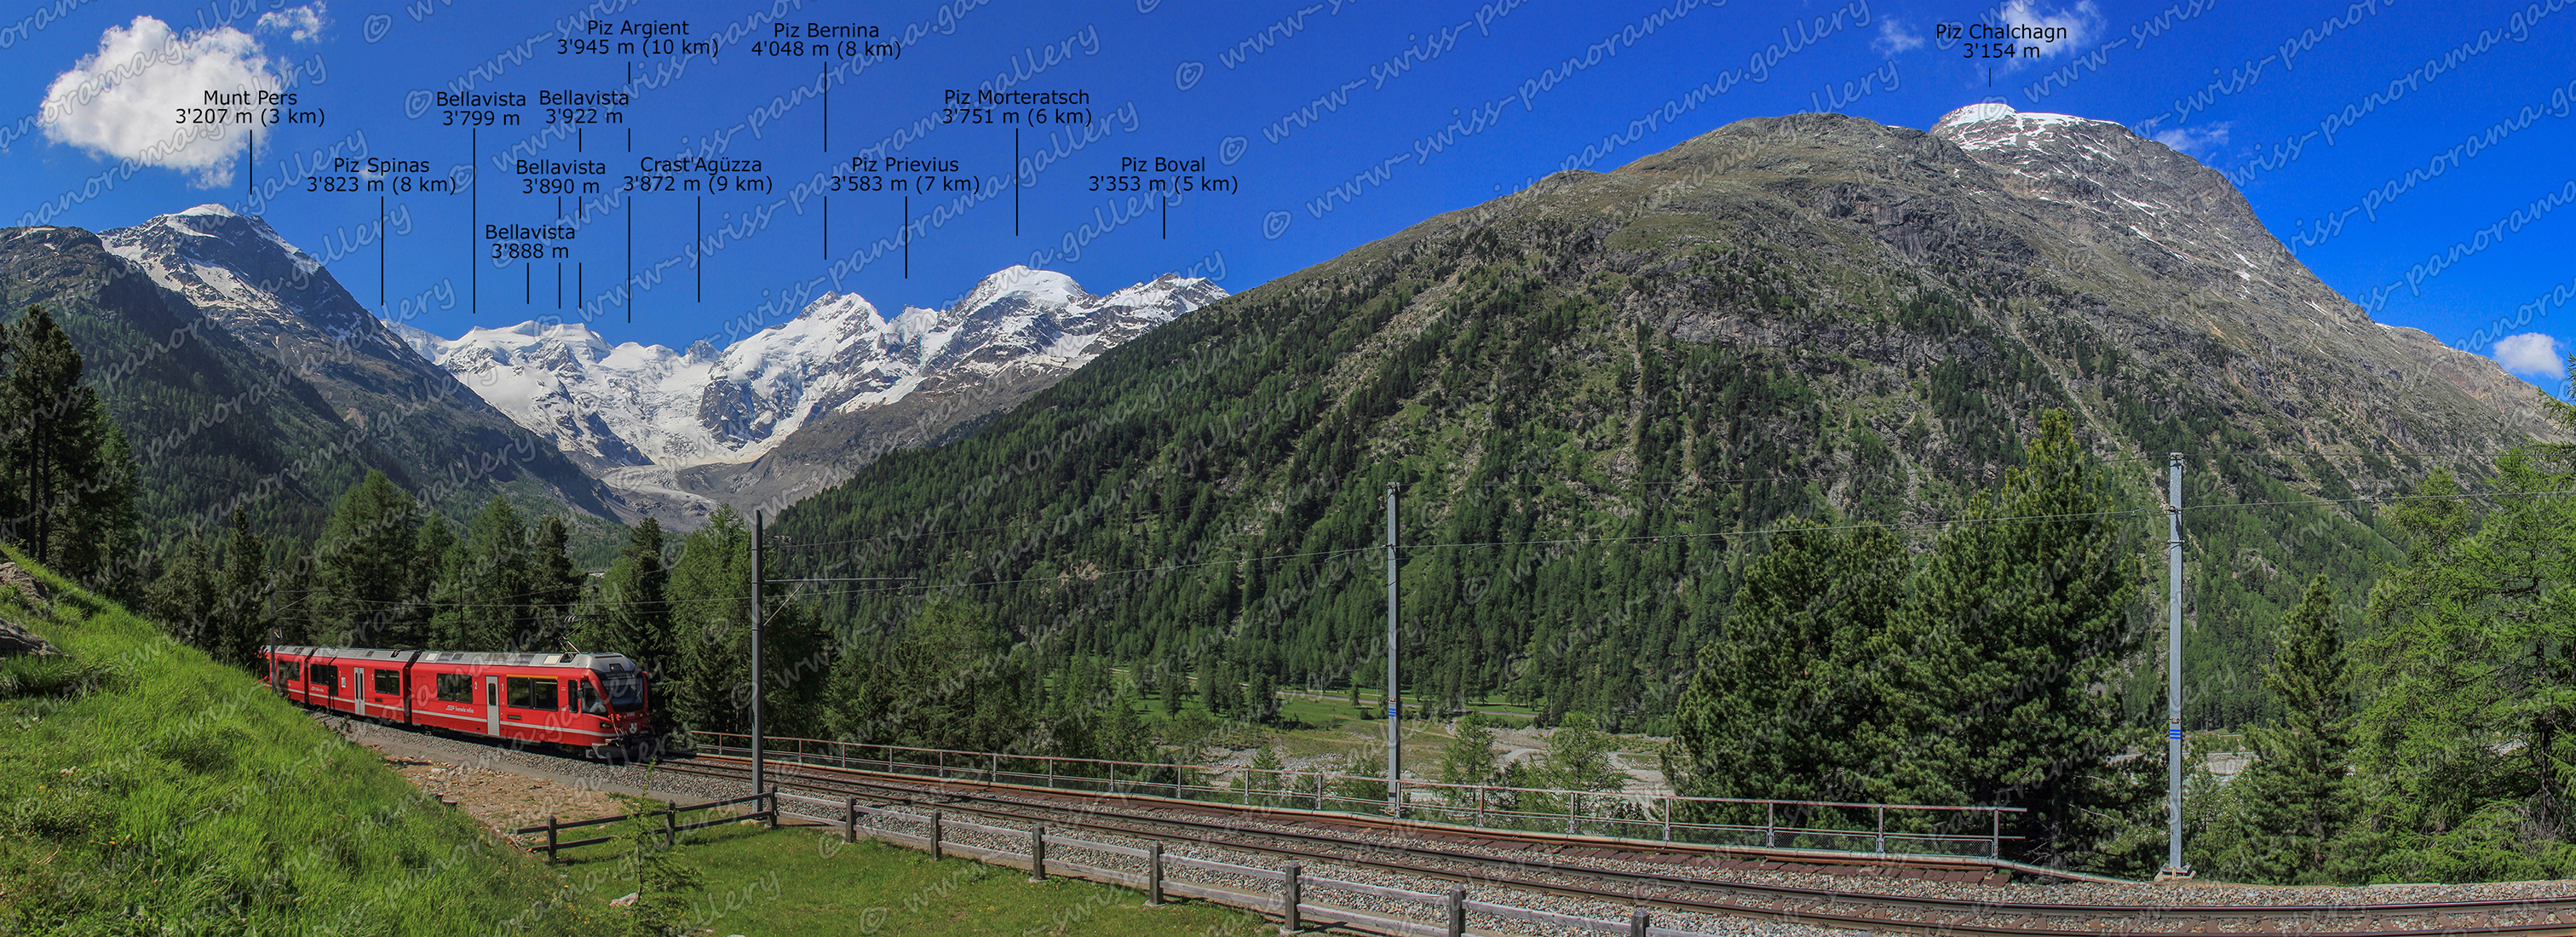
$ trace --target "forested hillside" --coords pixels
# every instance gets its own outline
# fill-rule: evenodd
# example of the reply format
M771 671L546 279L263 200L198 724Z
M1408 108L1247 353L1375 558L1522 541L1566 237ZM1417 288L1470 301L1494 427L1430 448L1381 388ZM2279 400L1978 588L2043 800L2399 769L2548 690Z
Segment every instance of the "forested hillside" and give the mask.
M1443 704L1494 692L1559 713L1585 711L1622 730L1662 729L1699 650L1720 639L1735 584L1774 522L1889 524L1910 553L2016 462L2043 409L2069 409L2079 448L2104 464L2138 577L2160 556L2163 454L2186 453L2191 620L2185 660L2193 728L2243 725L2269 713L2258 672L2275 622L2317 572L2350 600L2396 551L2361 498L2405 492L2436 466L2483 478L2491 454L2552 428L2494 365L2373 324L2291 261L2215 174L2112 125L2081 122L2062 132L2131 169L2119 192L2200 211L2204 240L2179 250L2108 232L2112 222L2029 194L2049 179L1949 138L1827 114L1740 122L1611 174L1567 173L1481 208L1450 215L1171 322L944 449L900 453L779 518L778 564L795 576L921 575L921 593L821 595L845 668L872 658L926 594L971 601L1046 660L1085 652L1231 684L1259 675L1297 686L1373 685L1382 671L1384 495L1399 485L1409 691ZM2161 674L2137 657L2110 673L2133 720L2161 712ZM2252 267L2209 260L2223 248L2256 256ZM2151 626L2143 597L2126 610L2133 625ZM2002 154L2045 168L2046 150ZM2284 352L2291 336L2332 353Z
M408 475L339 420L325 401L288 366L254 350L102 247L97 237L74 228L12 229L0 244L0 319L15 319L34 306L46 307L89 364L87 379L136 450L141 469L139 510L156 532L222 524L237 505L263 530L294 531L308 538L317 532L332 500L372 468Z

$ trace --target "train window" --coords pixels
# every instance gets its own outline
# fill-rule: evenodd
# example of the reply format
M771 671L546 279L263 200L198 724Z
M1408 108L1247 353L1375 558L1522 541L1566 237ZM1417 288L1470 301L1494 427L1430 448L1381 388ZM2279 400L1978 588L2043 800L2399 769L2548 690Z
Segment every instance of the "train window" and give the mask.
M596 673L611 709L621 712L630 712L642 709L644 705L644 680L640 673L633 671L609 671Z
M315 664L310 667L309 681L327 691L336 691L337 666L325 664Z
M609 711L602 700L596 687L591 681L577 678L572 682L578 712L590 715L606 715Z
M298 681L302 679L300 662L288 661L280 662L282 670L283 679L287 681Z
M400 695L402 691L401 684L401 671L379 668L374 673L374 693L386 695Z
M440 673L436 675L435 696L442 701L471 704L473 700L473 679L470 675L455 673Z
M557 680L550 678L512 676L506 679L509 705L514 708L544 710L553 710L557 708Z

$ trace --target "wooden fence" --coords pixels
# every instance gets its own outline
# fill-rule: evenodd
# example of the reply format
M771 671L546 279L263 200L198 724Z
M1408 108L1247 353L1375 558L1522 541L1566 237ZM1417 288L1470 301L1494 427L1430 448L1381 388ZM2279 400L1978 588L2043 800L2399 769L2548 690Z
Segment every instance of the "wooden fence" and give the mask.
M776 792L686 806L668 802L660 812L665 849L675 846L677 833L747 819L762 819L774 827L777 817ZM549 814L546 824L525 826L514 831L518 836L544 832L546 839L543 849L550 863L556 860L558 850L605 843L617 840L617 836L603 836L567 842L559 841L560 831L620 822L635 818L638 814L622 814L566 823ZM763 800L770 801L766 809L744 815L721 817L683 824L675 822L678 814L708 810Z

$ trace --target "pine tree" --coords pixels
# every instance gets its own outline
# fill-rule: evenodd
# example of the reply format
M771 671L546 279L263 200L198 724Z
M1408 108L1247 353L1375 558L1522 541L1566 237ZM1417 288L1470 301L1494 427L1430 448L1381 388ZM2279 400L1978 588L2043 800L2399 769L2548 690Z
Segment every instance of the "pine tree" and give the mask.
M2565 571L2576 564L2576 503L2558 493L2576 486L2576 453L2560 446L2534 446L2499 457L2490 500L2448 499L2449 479L2438 477L2418 491L2427 496L2390 512L2409 540L2409 565L2386 571L2372 588L2368 609L2370 639L2351 658L2372 698L2351 729L2360 807L2329 854L2333 877L2449 881L2560 878L2576 873L2576 854L2565 845L2576 826L2576 757L2576 673L2566 649L2576 646L2576 620L2563 613Z
M567 552L569 533L564 519L556 515L549 515L541 520L533 537L528 564L530 612L535 629L546 637L537 643L542 646L560 643L568 634L569 619L579 598L586 574L575 568Z
M1870 779L1893 752L1869 744L1859 731L1861 721L1882 702L1874 696L1883 683L1867 643L1887 628L1889 616L1904 592L1907 568L1899 542L1883 528L1843 532L1788 526L1774 529L1769 550L1749 567L1725 622L1724 637L1710 644L1676 708L1676 739L1667 765L1683 788L1698 796L1827 800L1863 800Z
M314 639L329 643L368 646L384 642L391 624L400 621L408 595L406 587L417 574L413 549L420 513L410 497L395 487L384 473L373 471L341 498L314 549L315 576L320 592L316 606L336 634L313 635Z
M1490 784L1498 771L1498 754L1493 746L1494 734L1479 715L1472 713L1456 721L1451 740L1444 746L1437 779L1446 784L1467 785Z
M61 521L64 447L70 424L91 398L77 385L83 363L67 337L43 307L31 307L12 327L10 346L12 356L5 386L5 402L0 411L8 415L7 461L15 470L14 486L26 514L14 526L10 538L25 544L38 564L53 564L53 530Z
M258 669L258 646L268 642L271 623L267 599L270 590L265 542L250 531L245 512L237 507L232 516L231 532L225 544L221 576L217 589L219 605L213 618L220 623L216 633L219 642L210 647L217 658L250 669Z
M18 529L31 519L25 499L26 487L20 476L21 459L25 458L20 438L28 426L16 416L16 375L19 353L17 330L5 323L0 323L0 541L25 543Z
M387 643L394 648L440 647L448 650L454 645L444 645L445 629L458 611L454 606L454 581L458 561L456 532L448 520L437 514L425 511L411 548L412 563L406 571L402 612L388 623Z
M1890 662L1890 676L1898 685L1861 734L1897 757L1878 773L1880 793L1870 799L1925 803L1975 803L2025 807L2027 862L2072 862L2126 806L2100 800L2128 787L2093 783L2103 762L2129 745L2113 697L2098 690L2115 664L2135 650L2139 636L2122 627L2134 579L2100 468L2078 448L2067 413L2051 409L2004 484L1941 538L1889 632L1874 638L1865 656Z
M2249 828L2244 850L2249 877L2262 881L2311 885L2334 881L2330 850L2355 808L2352 786L2345 766L2350 755L2347 704L2349 688L2332 591L2324 574L2313 579L2301 604L2285 619L2276 656L2265 672L2265 686L2284 713L2280 724L2251 731L2257 759L2232 784L2246 807Z
M1166 716L1178 716L1181 710L1184 696L1183 689L1186 685L1186 678L1177 671L1169 668L1158 669L1157 683L1162 710Z
M624 654L657 676L669 663L671 609L665 595L670 573L665 565L663 532L657 520L648 517L631 530L628 542L602 582L588 615L586 648Z
M68 507L55 530L55 568L111 595L124 595L134 578L140 518L136 504L139 470L123 433L113 422L103 401L87 388L80 389L87 398L77 418L65 430L66 456L63 462L63 498Z
M1267 670L1256 669L1244 687L1244 704L1240 711L1240 717L1245 721L1263 724L1276 724L1279 716L1279 703L1273 678Z
M1103 758L1122 761L1147 761L1154 757L1151 731L1137 711L1142 702L1132 688L1121 685L1103 703L1094 731Z
M1207 668L1207 687L1201 696L1211 715L1224 716L1236 711L1238 705L1243 698L1242 691L1237 682L1235 664L1219 658Z
M1060 753L1101 758L1099 746L1116 743L1116 734L1100 732L1099 714L1114 694L1135 703L1133 688L1110 692L1106 675L1071 659L1057 681L1060 690L1052 704L1044 702L1029 654L1012 651L981 605L937 598L924 606L877 654L848 653L841 656L833 695L832 730L862 741L979 751L1027 751L1038 736L1052 736ZM1052 715L1054 723L1042 734L1037 717L1043 712ZM779 694L793 696L801 686L779 683ZM792 667L795 657L783 655L772 664Z
M666 594L671 616L671 647L665 678L656 685L666 690L673 717L681 724L708 731L741 732L748 728L749 581L749 529L742 516L723 505L703 526L688 535L669 573Z
M459 548L461 563L456 572L455 602L458 611L447 637L449 646L480 650L514 650L527 648L535 636L530 602L533 592L526 530L513 506L497 495L490 499L471 523Z
M276 643L287 645L306 645L316 643L313 636L320 630L313 623L322 592L318 585L317 571L310 555L285 543L279 543L272 552L274 574L272 611L279 636Z
M192 646L212 647L219 629L214 618L220 599L214 560L210 549L201 537L187 537L172 551L174 555L148 589L146 599L151 612L175 638Z
M1567 714L1549 738L1544 770L1554 786L1569 790L1616 790L1629 779L1611 765L1609 754L1615 746L1616 740L1598 730L1596 721L1587 713L1573 712Z
M131 577L123 560L132 552L137 524L134 496L138 471L125 439L93 389L80 385L84 362L67 335L43 307L30 307L0 342L0 463L10 474L0 485L9 489L11 513L0 517L0 537L20 543L34 559L61 574L113 592Z

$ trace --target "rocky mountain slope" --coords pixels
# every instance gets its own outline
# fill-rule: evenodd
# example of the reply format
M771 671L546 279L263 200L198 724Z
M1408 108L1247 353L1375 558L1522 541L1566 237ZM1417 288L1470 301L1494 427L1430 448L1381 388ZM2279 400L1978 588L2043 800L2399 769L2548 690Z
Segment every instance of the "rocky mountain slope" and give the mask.
M504 329L476 329L452 341L403 325L389 325L420 357L446 370L501 411L677 526L690 527L719 501L776 508L840 479L886 449L926 442L975 417L1008 407L1123 342L1226 294L1209 281L1168 276L1096 296L1063 274L1014 266L989 276L947 310L906 307L890 318L857 294L819 297L792 319L718 349L704 340L683 351L628 342L612 345L582 324L523 323Z
M498 492L529 508L551 511L558 505L604 519L629 510L564 456L509 420L446 373L424 361L381 324L312 257L285 241L263 221L210 204L97 235L107 252L131 265L233 338L290 371L322 399L353 435L405 468L406 488L460 512Z
M319 532L332 500L372 468L409 480L407 468L360 430L340 420L330 402L286 364L206 319L194 305L158 285L139 267L107 251L97 235L74 227L0 229L0 318L14 317L33 304L47 307L84 357L85 377L126 433L141 471L141 510L160 542L169 534L220 527L240 507L263 530L286 530L308 537Z
M2192 626L2184 651L2193 725L2241 725L2263 705L2253 665L2269 653L2268 624L2316 571L2354 591L2396 553L2366 504L2327 502L2404 492L2436 466L2482 475L2493 453L2533 437L2559 438L2532 390L2487 360L2372 321L2297 263L2218 173L2115 124L1980 105L1951 114L1927 133L1829 113L1736 122L1609 173L1560 172L1517 194L1436 218L1155 329L946 447L893 454L783 514L774 529L789 543L835 544L818 555L781 550L789 574L915 575L981 603L1026 637L1232 682L1252 673L1315 686L1370 680L1381 643L1377 562L1386 485L1401 483L1409 680L1433 700L1503 691L1552 712L1589 711L1617 728L1655 728L1706 642L1719 640L1732 578L1767 526L1788 519L1901 523L1918 542L2012 464L2042 410L2066 408L2137 510L2141 581L2160 547L2163 453L2188 453L2186 505L2242 504L2188 515ZM834 621L889 621L915 599L902 594L826 598ZM2132 705L2161 707L2161 680L2141 664Z

